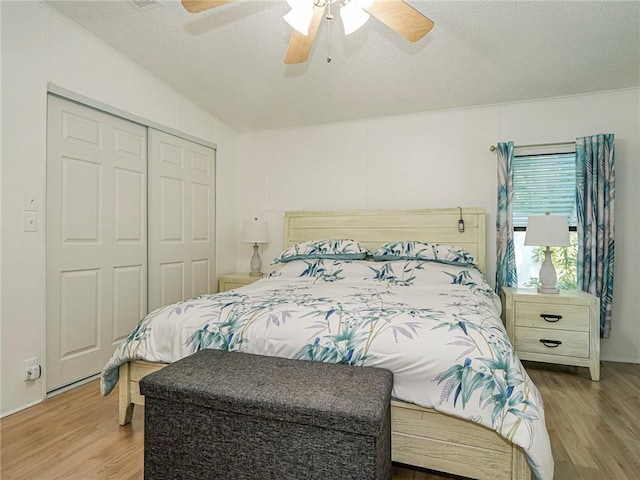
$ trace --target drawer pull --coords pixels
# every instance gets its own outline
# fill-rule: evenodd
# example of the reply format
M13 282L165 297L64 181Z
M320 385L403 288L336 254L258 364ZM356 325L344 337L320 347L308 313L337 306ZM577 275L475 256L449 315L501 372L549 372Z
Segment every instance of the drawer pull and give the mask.
M558 347L558 346L562 344L562 341L556 340L544 339L540 339L540 342L547 347L552 348Z
M540 314L540 317L544 319L546 321L552 323L558 322L562 317L561 315L547 314Z

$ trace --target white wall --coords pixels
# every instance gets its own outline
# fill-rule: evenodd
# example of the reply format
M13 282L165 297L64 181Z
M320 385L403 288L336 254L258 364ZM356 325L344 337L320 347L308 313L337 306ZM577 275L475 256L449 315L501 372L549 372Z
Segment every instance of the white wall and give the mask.
M2 353L2 309L1 307L2 303L2 276L0 273L0 374L2 370L3 357ZM3 69L2 66L2 37L0 34L0 85L1 83ZM2 198L2 158L0 153L0 199ZM0 272L2 272L2 232L0 229ZM0 152L2 151L2 115L0 115ZM3 225L2 220L2 215L1 200L0 202L0 225ZM2 110L2 90L0 87L0 110ZM2 23L2 8L0 8L0 27ZM2 385L0 380L0 400L2 396Z
M217 270L233 271L235 264L232 254L236 252L234 203L223 200L232 197L235 177L236 132L131 62L47 7L37 3L2 1L0 5L2 28L2 184L1 188L2 224L1 386L0 409L2 416L42 400L44 393L44 381L26 382L22 381L22 362L33 357L45 359L45 246L44 221L46 137L46 94L48 82L116 108L185 133L217 144L218 189L217 194ZM36 192L40 204L38 232L23 233L23 198L26 191Z
M263 252L263 265L269 263L282 248L282 211L299 209L316 210L339 209L454 207L484 207L487 212L487 277L493 285L495 276L496 156L488 148L497 142L512 140L517 144L573 141L575 137L600 133L616 133L616 249L614 314L611 338L602 341L602 359L640 363L640 304L635 280L640 264L640 251L638 247L640 190L640 90L629 90L497 106L474 108L242 134L239 138L238 155L239 170L245 172L238 180L237 208L238 222L255 215L269 219L272 239ZM237 269L247 271L251 249L249 245L239 250Z

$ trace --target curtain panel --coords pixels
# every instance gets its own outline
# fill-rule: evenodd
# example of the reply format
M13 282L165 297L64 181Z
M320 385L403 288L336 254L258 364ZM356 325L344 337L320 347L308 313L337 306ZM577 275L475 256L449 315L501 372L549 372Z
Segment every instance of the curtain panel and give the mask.
M514 145L511 141L498 143L496 148L498 161L497 172L498 176L497 209L496 221L497 235L497 259L495 289L496 293L500 295L502 287L517 287L517 273L515 259L513 218L513 173Z
M578 235L577 288L592 294L600 298L600 333L602 338L608 338L610 333L613 298L614 274L614 255L615 249L614 232L615 167L614 134L600 134L576 139L577 229Z

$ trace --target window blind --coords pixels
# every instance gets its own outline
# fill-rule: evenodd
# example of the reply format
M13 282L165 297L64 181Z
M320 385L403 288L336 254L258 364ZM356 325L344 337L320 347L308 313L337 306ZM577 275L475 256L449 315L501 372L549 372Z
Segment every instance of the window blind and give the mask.
M528 216L533 215L541 215L547 212L554 215L564 215L568 217L570 227L577 225L576 212L576 188L575 153L565 153L561 154L552 154L515 156L513 163L514 181L513 186L514 196L513 200L514 228L526 227Z

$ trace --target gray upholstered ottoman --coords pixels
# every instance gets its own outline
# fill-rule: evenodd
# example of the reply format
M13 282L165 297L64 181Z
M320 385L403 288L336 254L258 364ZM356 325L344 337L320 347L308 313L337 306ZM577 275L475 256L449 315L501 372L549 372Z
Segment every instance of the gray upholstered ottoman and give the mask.
M393 374L382 369L321 363L215 350L202 350L140 380L141 393L145 396L145 436L144 467L145 479L279 479L391 479L390 400Z

